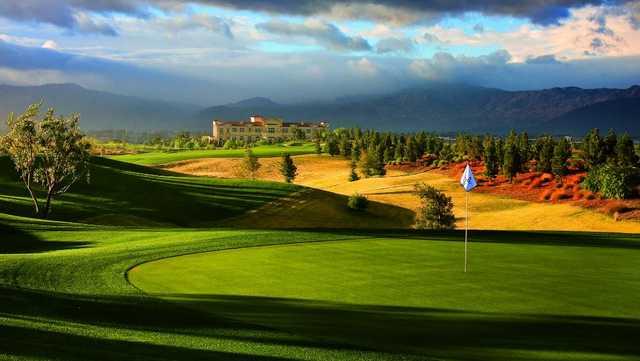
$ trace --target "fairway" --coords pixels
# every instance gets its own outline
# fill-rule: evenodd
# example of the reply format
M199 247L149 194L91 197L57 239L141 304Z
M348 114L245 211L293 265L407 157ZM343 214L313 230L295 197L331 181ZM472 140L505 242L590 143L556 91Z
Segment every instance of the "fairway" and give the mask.
M449 237L421 238L376 238L249 248L191 255L165 259L140 265L129 272L129 280L144 291L204 311L269 327L342 342L353 342L370 347L383 342L386 348L405 351L414 350L437 357L464 359L472 355L480 359L539 359L544 360L574 358L598 359L602 350L610 350L609 358L623 357L623 348L613 351L634 336L622 334L614 326L640 317L636 296L640 291L640 275L634 270L640 259L636 243L606 245L598 241L554 235L539 244L525 234L481 235L481 242L472 244L471 273L462 273L463 245ZM482 344L483 337L492 337L508 343L510 347ZM596 325L609 323L613 334L593 333ZM460 326L479 334L462 336ZM633 328L625 330L638 332L637 321L632 322ZM455 350L448 347L449 343L457 345Z
M159 151L133 154L119 155L110 158L125 162L143 165L158 165L187 160L205 158L242 158L246 149L240 148L238 149L227 149L193 150ZM285 153L292 155L310 154L315 152L315 146L312 144L290 146L282 145L272 145L258 146L251 148L257 157L278 157Z

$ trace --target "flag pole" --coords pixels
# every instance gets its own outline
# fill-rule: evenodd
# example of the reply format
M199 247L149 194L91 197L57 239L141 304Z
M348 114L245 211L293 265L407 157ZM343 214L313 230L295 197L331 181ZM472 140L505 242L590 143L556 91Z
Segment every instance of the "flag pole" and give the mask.
M465 245L464 270L465 274L467 271L467 252L468 232L468 197L469 191L465 191Z

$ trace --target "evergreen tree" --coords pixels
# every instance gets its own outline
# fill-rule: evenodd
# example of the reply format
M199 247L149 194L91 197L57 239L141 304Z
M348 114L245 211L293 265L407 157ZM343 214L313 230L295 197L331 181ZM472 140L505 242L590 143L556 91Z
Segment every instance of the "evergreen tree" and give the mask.
M553 171L552 162L554 154L555 142L551 136L544 136L539 139L539 150L537 166L537 170L540 172L544 172L549 173Z
M627 132L620 137L617 143L616 150L617 164L622 167L632 167L638 165L638 157L635 152L634 147L633 141Z
M609 129L607 135L603 141L603 156L607 163L612 164L617 164L617 158L616 154L618 138L616 133L614 129Z
M416 214L416 228L423 229L449 230L455 228L455 217L453 211L453 203L451 198L434 187L426 184L416 184L415 189L416 195L421 199L421 205Z
M495 141L493 137L489 135L485 137L483 149L484 148L485 175L489 178L493 178L497 176L499 169L498 156Z
M357 162L353 161L351 163L351 169L349 179L350 182L359 180L360 178L357 173L356 170L356 163Z
M502 167L503 173L511 182L513 179L521 169L520 155L518 147L517 138L514 132L512 130L505 143L504 150L503 166Z
M593 168L603 163L606 159L604 151L604 142L600 136L598 128L594 128L585 136L582 147L583 153L583 157L586 163L588 168Z
M314 142L315 148L315 153L319 155L322 154L322 147L319 138L315 138Z
M384 163L387 164L394 161L394 148L391 146L387 147L385 147L384 154Z
M567 164L568 160L571 156L572 151L570 142L565 138L563 137L554 147L552 163L552 169L553 173L557 176L563 176L568 174L568 169Z
M498 159L498 164L501 165L503 164L504 160L504 142L502 138L497 138L495 141L496 151Z
M404 154L403 150L403 146L401 142L399 141L396 145L394 152L394 157L395 161L400 162L403 160L403 154Z
M529 138L527 132L524 132L518 135L518 150L520 155L520 159L522 166L522 170L526 170L528 163L531 159L531 152L529 142Z
M331 155L332 156L339 154L339 150L338 143L334 136L329 136L325 145L326 150L324 151L327 153Z
M251 148L247 147L245 151L245 155L243 160L241 164L241 168L243 175L255 179L256 174L260 167L261 166L257 157L253 152Z
M405 150L405 157L408 161L413 163L416 162L417 158L417 147L413 136L408 136L406 145Z
M340 154L347 158L351 156L351 148L352 144L350 138L349 140L346 136L342 136L339 142L339 150Z
M283 154L280 166L280 172L284 179L286 183L290 183L294 180L297 175L297 168L294 163L293 160L288 153Z

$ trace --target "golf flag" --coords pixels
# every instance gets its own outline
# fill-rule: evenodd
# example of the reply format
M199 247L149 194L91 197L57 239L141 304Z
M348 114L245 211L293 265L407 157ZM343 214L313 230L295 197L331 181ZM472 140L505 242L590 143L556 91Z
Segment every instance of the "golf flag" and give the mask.
M464 263L464 272L467 273L467 257L468 249L467 245L468 241L468 225L469 221L468 208L468 200L470 191L478 185L473 174L473 172L468 163L460 180L461 184L465 190L465 239L464 248L465 252Z
M468 163L460 180L460 182L464 189L468 192L470 191L477 186L477 183L473 174L474 173Z

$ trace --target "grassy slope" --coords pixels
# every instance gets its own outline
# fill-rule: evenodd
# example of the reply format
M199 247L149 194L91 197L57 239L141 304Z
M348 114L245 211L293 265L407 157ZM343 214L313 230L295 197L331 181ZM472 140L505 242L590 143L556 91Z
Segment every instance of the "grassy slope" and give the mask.
M89 184L79 183L72 188L70 192L55 200L51 217L57 220L70 220L119 225L161 225L200 226L211 225L224 218L236 216L287 195L299 189L299 187L282 183L243 180L213 179L201 177L190 177L103 158L94 158L90 173ZM0 157L0 211L19 215L28 216L32 214L32 206L22 184L18 182L9 160L5 157Z
M157 165L193 159L227 157L243 157L245 149L218 149L216 150L193 150L169 152L153 152L113 156L112 158L121 161L144 165ZM288 146L278 145L260 146L253 148L254 154L259 157L276 157L281 156L284 152L294 155L307 154L315 152L315 148L313 144L306 144L299 146Z

